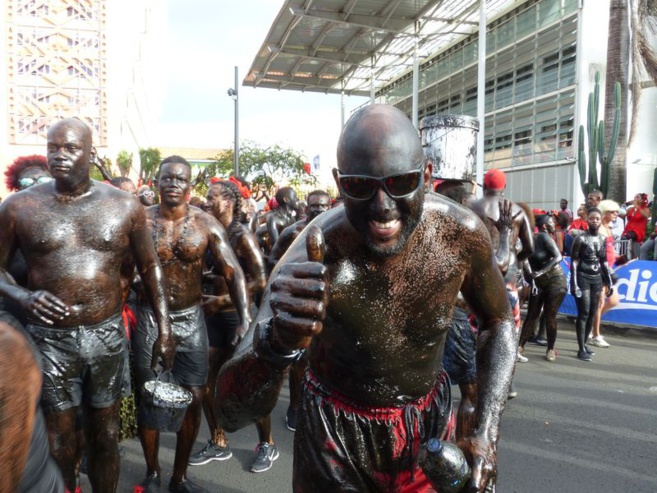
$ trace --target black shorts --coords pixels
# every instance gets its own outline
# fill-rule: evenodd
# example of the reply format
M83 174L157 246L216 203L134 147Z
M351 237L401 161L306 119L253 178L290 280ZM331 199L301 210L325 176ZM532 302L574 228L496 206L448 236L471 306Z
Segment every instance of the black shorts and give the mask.
M43 372L43 384L41 402L45 413L58 412L80 406L82 402L94 408L105 408L112 405L130 389L128 346L121 315L118 314L96 325L61 328L46 327L29 323L27 329L38 350Z
M172 372L164 375L161 380L191 387L201 387L206 384L208 373L208 342L206 326L202 309L199 304L183 310L170 312L171 327L176 347L176 353ZM155 372L151 368L153 346L158 336L158 328L153 310L141 306L137 318L137 327L133 334L132 340L136 381L140 391L146 381L155 380L158 374L162 369L159 365Z
M308 369L302 392L302 401L294 443L293 488L294 493L325 491L330 492L336 491L356 493L378 491L429 491L429 483L418 463L419 446L434 437L450 441L456 428L451 403L451 392L447 375L444 371L439 374L435 386L427 395L405 405L379 408L363 406L347 399L321 382Z
M236 330L240 323L240 319L237 310L230 310L216 313L206 318L206 322L208 333L209 346L215 348L225 348L233 340Z
M237 329L240 323L240 318L237 310L229 310L216 313L206 318L209 346L215 348L227 348L234 337ZM253 319L257 313L257 307L252 303L248 309Z
M451 380L452 384L466 384L475 383L477 379L476 370L476 335L474 330L469 321L467 312L455 306L451 326L447 334L443 356L442 365Z

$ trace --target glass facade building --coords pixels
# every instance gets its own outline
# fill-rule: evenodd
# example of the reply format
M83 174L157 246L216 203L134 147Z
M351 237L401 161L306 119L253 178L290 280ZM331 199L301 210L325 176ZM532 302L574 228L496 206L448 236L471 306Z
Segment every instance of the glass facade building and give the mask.
M485 168L503 168L507 173L508 187L512 200L527 202L534 207L556 207L560 198L574 199L574 160L576 156L575 128L579 123L576 109L579 0L531 0L517 7L487 25L485 103ZM478 35L475 33L430 58L420 66L419 85L419 117L448 113L477 116ZM408 73L376 92L377 102L396 105L410 116L412 109L412 73Z

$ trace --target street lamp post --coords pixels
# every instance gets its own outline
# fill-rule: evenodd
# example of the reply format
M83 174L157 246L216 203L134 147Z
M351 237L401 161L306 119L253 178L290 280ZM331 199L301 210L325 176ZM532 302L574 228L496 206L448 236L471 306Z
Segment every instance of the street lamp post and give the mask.
M235 106L234 109L234 172L235 176L239 176L239 170L238 166L239 160L239 109L238 84L238 68L239 67L235 66L235 79L234 88L228 89L228 94L234 101Z

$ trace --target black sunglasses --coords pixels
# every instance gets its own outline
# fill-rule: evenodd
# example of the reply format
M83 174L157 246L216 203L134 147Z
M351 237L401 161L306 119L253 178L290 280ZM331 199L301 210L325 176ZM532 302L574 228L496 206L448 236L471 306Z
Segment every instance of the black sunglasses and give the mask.
M422 168L406 172L393 174L379 178L363 175L343 175L338 170L338 179L343 194L351 199L360 200L370 200L374 195L380 186L392 199L399 199L407 196L415 192L421 185L423 181L422 177L424 169Z

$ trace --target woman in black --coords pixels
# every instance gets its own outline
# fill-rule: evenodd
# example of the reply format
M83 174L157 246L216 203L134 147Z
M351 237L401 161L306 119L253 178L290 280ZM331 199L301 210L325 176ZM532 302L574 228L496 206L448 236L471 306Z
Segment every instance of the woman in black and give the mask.
M547 215L542 215L536 217L536 224L539 231L534 237L534 251L523 267L526 278L532 287L528 305L527 314L523 324L520 339L520 352L524 353L524 347L530 336L534 334L537 322L543 309L546 324L548 345L547 346L546 359L551 362L556 361L556 353L554 349L557 335L557 328L556 317L558 309L567 291L566 277L559 264L562 259L561 253L551 235L555 230L553 218Z
M588 213L588 230L576 238L572 248L571 287L571 292L575 295L578 312L576 327L579 350L577 356L581 361L591 361L591 357L594 353L584 344L591 332L594 318L599 302L604 284L607 296L611 296L613 292L611 273L606 259L605 240L599 233L601 222L601 211L596 208L589 208Z

